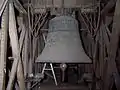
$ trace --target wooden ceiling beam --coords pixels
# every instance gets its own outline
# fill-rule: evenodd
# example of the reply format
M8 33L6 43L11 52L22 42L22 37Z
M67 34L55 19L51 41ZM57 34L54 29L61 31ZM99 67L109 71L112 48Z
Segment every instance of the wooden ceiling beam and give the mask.
M101 16L108 14L109 11L115 6L116 2L116 0L110 0L107 4L102 10L101 12Z

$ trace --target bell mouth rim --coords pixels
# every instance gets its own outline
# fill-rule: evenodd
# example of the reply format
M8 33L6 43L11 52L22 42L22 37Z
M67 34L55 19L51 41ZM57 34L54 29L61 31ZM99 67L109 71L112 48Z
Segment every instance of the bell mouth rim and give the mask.
M47 61L37 60L34 62L41 63L53 63L60 64L64 63L65 64L92 64L93 63L92 60L91 60L84 62L78 62L80 61L73 62L67 61L69 62L61 62L57 61L59 62L55 61L57 62L51 61Z

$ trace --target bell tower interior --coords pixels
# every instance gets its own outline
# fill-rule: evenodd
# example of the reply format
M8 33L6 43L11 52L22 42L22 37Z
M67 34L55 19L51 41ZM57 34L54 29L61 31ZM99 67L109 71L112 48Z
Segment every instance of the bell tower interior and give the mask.
M120 44L119 46L120 38L120 29L119 25L120 19L120 0L0 0L0 90L120 90L120 85L119 87L120 79L120 74L119 76L120 68Z

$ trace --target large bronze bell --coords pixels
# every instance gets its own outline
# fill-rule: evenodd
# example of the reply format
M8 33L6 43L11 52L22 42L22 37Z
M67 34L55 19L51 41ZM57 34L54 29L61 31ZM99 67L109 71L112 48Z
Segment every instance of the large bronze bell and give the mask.
M78 29L78 23L76 19L70 16L58 16L49 21L49 27L46 43L44 48L42 52L38 57L36 61L37 62L43 62L64 63L90 63L91 61L89 57L88 57L84 51L83 47L82 46L80 37Z

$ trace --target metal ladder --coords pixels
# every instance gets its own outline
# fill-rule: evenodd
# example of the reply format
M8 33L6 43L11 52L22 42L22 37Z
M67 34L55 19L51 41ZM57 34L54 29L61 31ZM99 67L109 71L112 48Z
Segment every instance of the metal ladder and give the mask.
M42 75L43 73L44 75L45 71L52 71L53 76L56 86L58 85L57 81L54 70L52 63L45 63L44 64L42 71ZM47 64L51 65L50 66L50 68L45 67L47 66Z

